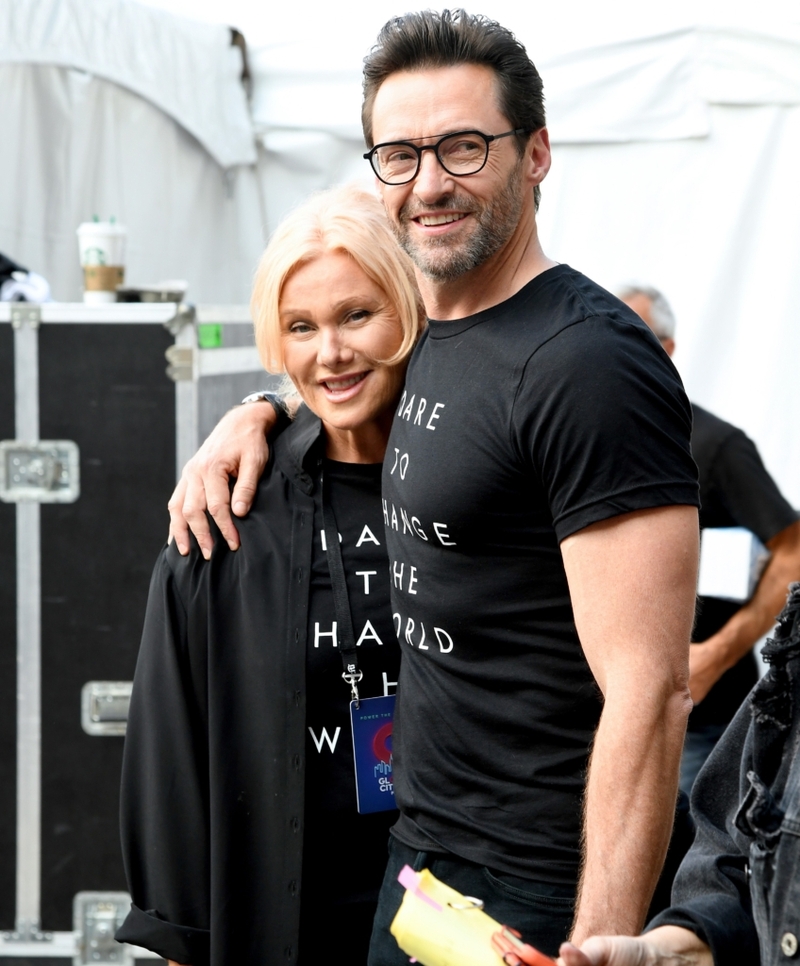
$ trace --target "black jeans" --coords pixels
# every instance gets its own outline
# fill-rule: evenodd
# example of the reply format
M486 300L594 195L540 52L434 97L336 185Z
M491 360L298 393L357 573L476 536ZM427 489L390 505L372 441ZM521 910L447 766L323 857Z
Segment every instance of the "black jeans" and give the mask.
M408 955L400 950L389 929L406 891L397 881L397 876L404 865L408 864L417 871L427 868L439 879L460 892L483 900L485 912L501 923L521 931L524 940L550 956L556 956L560 945L568 937L574 914L574 889L532 881L479 866L447 853L415 851L390 837L389 860L378 903L367 966L408 966Z

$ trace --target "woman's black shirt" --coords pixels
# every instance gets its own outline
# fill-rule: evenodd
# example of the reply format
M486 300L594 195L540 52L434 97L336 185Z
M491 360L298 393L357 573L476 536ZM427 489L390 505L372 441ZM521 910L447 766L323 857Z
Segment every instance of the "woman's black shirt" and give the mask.
M157 560L152 579L126 737L121 794L122 848L133 904L117 937L191 966L230 963L276 966L305 961L300 927L301 899L328 884L328 896L358 898L353 886L362 874L355 871L343 888L338 858L304 863L317 874L305 889L303 857L342 839L334 821L327 836L321 810L330 806L306 794L326 780L322 771L306 764L313 737L328 720L317 690L317 669L306 674L316 618L309 605L314 577L315 505L321 468L319 420L306 410L275 442L250 515L238 522L242 548L232 553L216 531L212 560L205 562L195 544L185 559L170 545ZM365 522L381 545L373 561L358 565L344 544L343 554L350 581L366 579L355 571L374 570L385 595L387 578L377 471L371 469L376 481L373 495L368 480L355 483L362 499L376 502ZM385 835L392 813L366 817L356 849L383 865ZM362 645L369 694L382 694L382 674L396 682L396 656L373 662L371 646ZM383 644L373 646L377 655L397 651L385 598L379 617L370 618ZM351 516L344 488L334 499L345 541L356 518ZM340 678L336 693L346 709L348 692ZM346 779L338 775L336 796L345 796ZM340 799L349 822L361 823ZM359 628L363 614L358 603L353 623ZM342 727L334 716L327 729ZM338 741L350 743L349 728Z

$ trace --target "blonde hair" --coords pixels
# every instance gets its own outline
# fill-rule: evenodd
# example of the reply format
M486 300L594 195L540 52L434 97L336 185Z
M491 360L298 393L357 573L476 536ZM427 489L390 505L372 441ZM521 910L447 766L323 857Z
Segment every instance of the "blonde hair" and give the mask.
M398 246L391 232L382 204L377 197L361 189L349 186L318 192L288 215L276 230L261 258L255 274L251 302L256 344L264 367L271 372L284 372L279 308L283 287L294 270L321 255L332 252L343 252L352 257L365 274L384 291L398 315L403 335L401 345L393 357L380 362L391 365L398 363L409 355L425 322L424 311L414 278L412 262Z

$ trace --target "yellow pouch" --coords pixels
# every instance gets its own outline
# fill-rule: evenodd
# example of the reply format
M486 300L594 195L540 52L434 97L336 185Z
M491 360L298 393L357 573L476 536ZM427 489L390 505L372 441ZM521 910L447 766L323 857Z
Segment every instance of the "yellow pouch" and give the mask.
M503 960L492 947L492 936L503 927L483 911L480 902L464 896L439 880L426 869L416 873L407 865L397 878L407 891L390 929L400 948L424 966L502 966Z

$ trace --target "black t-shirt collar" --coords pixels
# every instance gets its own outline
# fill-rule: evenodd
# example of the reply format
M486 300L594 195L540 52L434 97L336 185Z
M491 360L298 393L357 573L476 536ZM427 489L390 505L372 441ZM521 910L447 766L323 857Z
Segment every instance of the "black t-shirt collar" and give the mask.
M428 330L430 338L443 339L458 335L479 324L489 321L498 315L514 311L536 294L543 285L548 284L566 272L573 271L567 264L559 264L537 275L516 293L505 300L491 307L469 316L460 319L443 321L432 319L428 319Z

